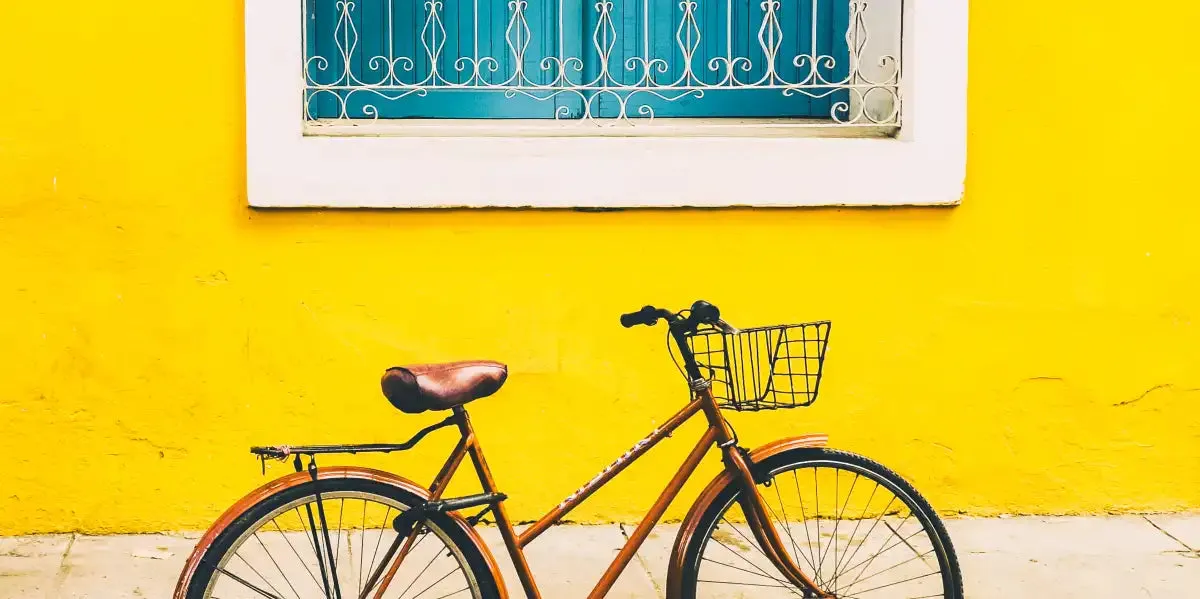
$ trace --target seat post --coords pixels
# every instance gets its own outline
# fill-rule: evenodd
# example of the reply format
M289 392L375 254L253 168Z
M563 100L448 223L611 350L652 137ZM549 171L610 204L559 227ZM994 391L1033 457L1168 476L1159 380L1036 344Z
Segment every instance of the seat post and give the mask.
M458 427L464 439L473 439L474 435L470 422L469 416L466 410L462 405L452 407L452 417L453 421Z
M526 559L520 547L519 541L504 505L504 500L495 503L494 513L500 533L515 567L524 591L529 599L540 599L540 595ZM497 487L483 454L481 446L473 430L468 413L462 405L452 407L453 415L463 437L467 453L471 458L484 493L498 493Z

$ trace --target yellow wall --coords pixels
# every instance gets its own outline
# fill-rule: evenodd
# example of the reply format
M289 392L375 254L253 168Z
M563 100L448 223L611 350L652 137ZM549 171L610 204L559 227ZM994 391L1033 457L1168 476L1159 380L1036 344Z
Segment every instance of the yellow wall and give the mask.
M399 440L437 417L401 415L379 396L377 377L388 364L478 356L510 362L511 380L500 394L471 409L516 517L532 518L570 492L677 407L685 395L656 330L623 331L615 317L646 302L677 306L701 296L720 304L735 324L829 317L836 322L822 398L811 409L736 417L737 429L749 444L807 431L827 430L836 445L876 457L910 477L940 510L973 514L1178 510L1200 506L1200 254L1194 149L1197 136L1190 5L1146 6L1027 0L972 3L968 190L961 208L874 210L549 212L255 211L246 208L241 3L74 2L0 4L0 277L0 534L40 531L142 531L204 527L224 506L263 480L246 448L255 443ZM628 518L650 502L691 442L679 434L573 515L583 521ZM425 480L451 439L444 433L417 455L371 460ZM672 241L682 236L713 248L695 273L649 263L679 264ZM781 244L802 249L792 257L773 253Z

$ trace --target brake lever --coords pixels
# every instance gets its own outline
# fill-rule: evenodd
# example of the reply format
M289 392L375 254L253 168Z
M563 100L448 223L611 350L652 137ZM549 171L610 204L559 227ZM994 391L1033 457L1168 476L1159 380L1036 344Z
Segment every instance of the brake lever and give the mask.
M736 334L741 331L727 322L722 319L718 318L715 324L722 333L731 335Z

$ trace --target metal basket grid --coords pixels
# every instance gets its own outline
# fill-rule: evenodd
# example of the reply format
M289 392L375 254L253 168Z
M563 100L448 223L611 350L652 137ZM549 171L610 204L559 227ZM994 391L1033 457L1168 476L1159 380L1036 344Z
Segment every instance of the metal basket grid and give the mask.
M699 367L709 375L713 395L721 408L739 411L753 411L811 406L817 396L831 324L828 320L810 323L764 326L728 333L715 329L703 329L688 337L688 343Z

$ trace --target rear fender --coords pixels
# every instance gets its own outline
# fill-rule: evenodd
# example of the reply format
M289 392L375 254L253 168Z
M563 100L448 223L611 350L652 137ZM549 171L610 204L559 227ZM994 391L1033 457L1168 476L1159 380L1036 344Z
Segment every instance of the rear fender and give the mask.
M186 599L187 589L203 555L227 527L247 510L270 495L312 481L312 475L308 472L297 472L269 482L248 494L226 510L199 540L187 561L178 581L173 597L177 599ZM317 469L317 480L324 480L344 478L370 480L394 486L427 500L431 494L427 489L410 480L384 471L354 466L341 466ZM468 535L480 550L497 584L501 599L508 599L503 578L491 553L476 531L458 514L452 512L445 514Z
M710 482L700 494L681 524L672 552L667 580L667 597L672 599L680 597L682 590L682 577L686 550L697 530L701 516L705 513L721 492L728 486L735 483L734 474L728 471L723 471ZM762 462L775 455L798 448L826 447L828 439L827 434L815 433L801 436L777 440L756 448L750 452L751 467Z

